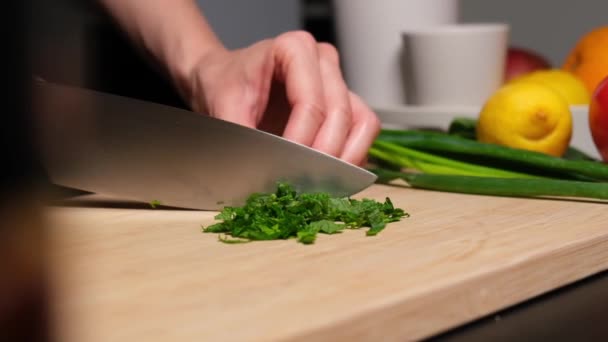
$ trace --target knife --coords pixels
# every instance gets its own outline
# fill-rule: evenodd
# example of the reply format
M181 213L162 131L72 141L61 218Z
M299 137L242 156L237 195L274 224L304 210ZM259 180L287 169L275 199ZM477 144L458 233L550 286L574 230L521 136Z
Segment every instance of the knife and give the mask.
M352 196L375 182L377 175L332 156L272 134L178 108L101 92L38 80L34 85L33 100L35 131L43 165L52 184L132 200L174 207L204 210L218 210L225 206L241 206L251 193L276 191L277 182L287 182L300 192L327 192L334 196Z

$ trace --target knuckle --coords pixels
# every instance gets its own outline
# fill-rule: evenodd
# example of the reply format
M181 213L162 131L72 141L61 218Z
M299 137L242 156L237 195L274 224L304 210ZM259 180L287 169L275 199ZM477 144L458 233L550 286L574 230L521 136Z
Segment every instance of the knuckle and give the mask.
M317 43L315 37L310 33L306 31L302 30L293 31L287 32L277 37L276 42L281 45L288 45L297 44L304 47L308 49L313 49Z
M302 105L302 110L306 113L313 118L313 120L320 123L324 121L325 119L326 114L324 108L324 106L319 103L308 103Z
M333 115L338 116L339 116L344 123L344 126L348 129L349 129L353 126L354 122L351 110L347 107L339 107L333 111Z
M377 133L381 130L381 122L377 115L376 115L373 113L372 113L368 116L367 121L368 126L369 124L370 129Z
M338 50L331 44L323 42L318 44L319 53L321 57L321 59L326 60L334 64L338 64L340 58Z

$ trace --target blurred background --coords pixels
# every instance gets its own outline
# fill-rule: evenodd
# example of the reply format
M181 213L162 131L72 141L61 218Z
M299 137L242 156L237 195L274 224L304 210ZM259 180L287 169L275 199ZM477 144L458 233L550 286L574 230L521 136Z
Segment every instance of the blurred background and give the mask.
M33 66L35 72L51 80L68 83L174 105L184 106L166 81L140 60L120 33L115 30L108 19L91 0L61 0L55 1L33 0L35 4L34 32L36 41ZM532 49L542 54L557 67L562 64L569 50L582 35L593 28L606 23L605 15L608 11L608 1L588 1L576 3L568 0L504 1L460 0L460 20L464 22L485 21L504 21L511 25L511 44ZM228 47L233 48L243 47L258 40L274 36L289 30L306 29L320 40L340 45L335 33L334 11L331 0L197 0L213 27Z
M29 4L27 0L3 2L3 16L0 25L4 34L2 59L3 71L3 81L7 86L2 92L2 123L0 127L0 135L3 160L0 170L0 341L52 341L49 320L50 287L48 277L46 230L42 213L42 182L44 178L31 138L31 118L29 90L30 68L29 33Z

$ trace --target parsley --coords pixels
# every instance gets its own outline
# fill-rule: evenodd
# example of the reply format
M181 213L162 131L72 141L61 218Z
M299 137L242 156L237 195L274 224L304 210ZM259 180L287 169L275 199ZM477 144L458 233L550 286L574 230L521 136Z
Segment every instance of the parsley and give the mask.
M152 208L157 208L155 207L159 206L163 204L158 200L152 200L149 204Z
M368 199L359 200L348 198L340 198L332 197L326 193L305 193L299 194L289 185L285 183L279 183L275 193L256 193L251 195L243 207L234 207L226 206L214 219L222 221L201 229L206 233L221 233L219 240L226 243L236 243L249 242L255 240L271 240L295 238L303 244L313 244L318 233L329 234L336 234L345 229L355 229L363 227L370 227L365 235L372 236L376 235L385 228L388 223L398 221L403 217L410 217L401 209L395 208L388 197L383 203Z

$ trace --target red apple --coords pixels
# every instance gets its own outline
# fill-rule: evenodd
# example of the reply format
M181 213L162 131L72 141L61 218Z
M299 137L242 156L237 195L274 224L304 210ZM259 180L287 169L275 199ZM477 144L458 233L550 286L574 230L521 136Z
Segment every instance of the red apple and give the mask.
M593 94L589 107L589 126L593 140L600 154L605 162L608 162L608 77L606 77L596 88Z
M551 68L551 64L544 56L532 50L519 47L513 46L509 47L506 59L505 72L505 82L506 82L516 77L538 70Z

